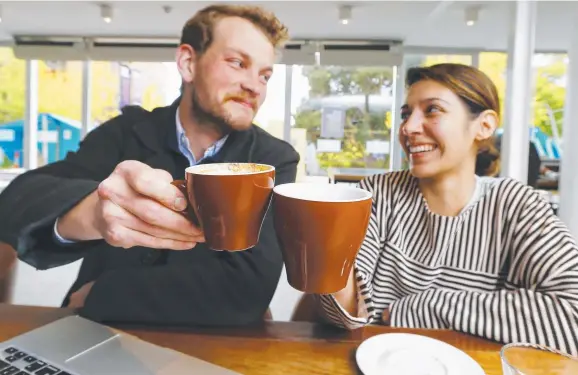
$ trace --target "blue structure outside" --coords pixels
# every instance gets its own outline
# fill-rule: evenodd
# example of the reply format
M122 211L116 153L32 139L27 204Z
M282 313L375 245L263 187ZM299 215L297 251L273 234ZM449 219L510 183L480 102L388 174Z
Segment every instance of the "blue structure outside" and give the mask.
M558 145L554 138L550 137L539 129L538 127L529 127L530 137L530 141L532 141L536 147L539 155L541 159L550 159L559 160L561 156L561 150L560 145ZM499 128L496 132L497 137L503 135L503 128Z
M47 147L47 159L43 162L50 163L63 159L69 151L77 151L81 138L81 126L80 122L49 113L40 113L38 116L38 155L41 156L45 155L44 148ZM12 122L0 125L0 162L5 163L4 158L8 158L13 163L20 167L23 167L24 149L24 120L18 120Z

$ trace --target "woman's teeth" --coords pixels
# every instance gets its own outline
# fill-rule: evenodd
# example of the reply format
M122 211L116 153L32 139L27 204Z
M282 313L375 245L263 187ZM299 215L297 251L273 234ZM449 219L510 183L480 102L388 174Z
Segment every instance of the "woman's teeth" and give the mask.
M435 145L419 145L417 146L409 146L409 149L410 153L419 153L432 151L436 149L438 147Z

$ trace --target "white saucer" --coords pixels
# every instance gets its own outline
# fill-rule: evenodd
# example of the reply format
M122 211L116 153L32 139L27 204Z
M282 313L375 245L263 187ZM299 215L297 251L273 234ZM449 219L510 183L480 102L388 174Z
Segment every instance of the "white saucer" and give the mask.
M356 352L356 360L360 369L364 375L387 375L392 374L415 375L486 375L480 365L464 352L444 342L420 335L400 333L392 333L374 336L364 341L358 348Z

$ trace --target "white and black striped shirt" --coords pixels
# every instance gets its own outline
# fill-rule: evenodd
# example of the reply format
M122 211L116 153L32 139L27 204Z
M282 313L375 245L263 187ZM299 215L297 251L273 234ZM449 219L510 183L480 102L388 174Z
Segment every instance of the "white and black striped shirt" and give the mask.
M366 237L357 257L355 266L359 302L358 317L351 317L331 295L319 296L327 318L337 325L351 329L380 322L383 309L389 309L391 325L416 328L447 328L503 342L523 342L544 345L578 355L578 247L566 227L555 215L548 204L537 191L512 179L478 178L474 198L456 217L441 216L430 211L417 185L417 180L407 170L369 177L359 185L373 193L372 213Z

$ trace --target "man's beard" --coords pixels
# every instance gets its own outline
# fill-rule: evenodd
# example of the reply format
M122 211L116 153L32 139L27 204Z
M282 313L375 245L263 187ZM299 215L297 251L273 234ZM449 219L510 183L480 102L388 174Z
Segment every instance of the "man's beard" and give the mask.
M209 127L215 130L223 136L230 133L234 129L229 115L225 113L219 113L218 109L209 107L203 104L198 95L196 86L192 84L192 90L191 109L193 118L201 125Z

